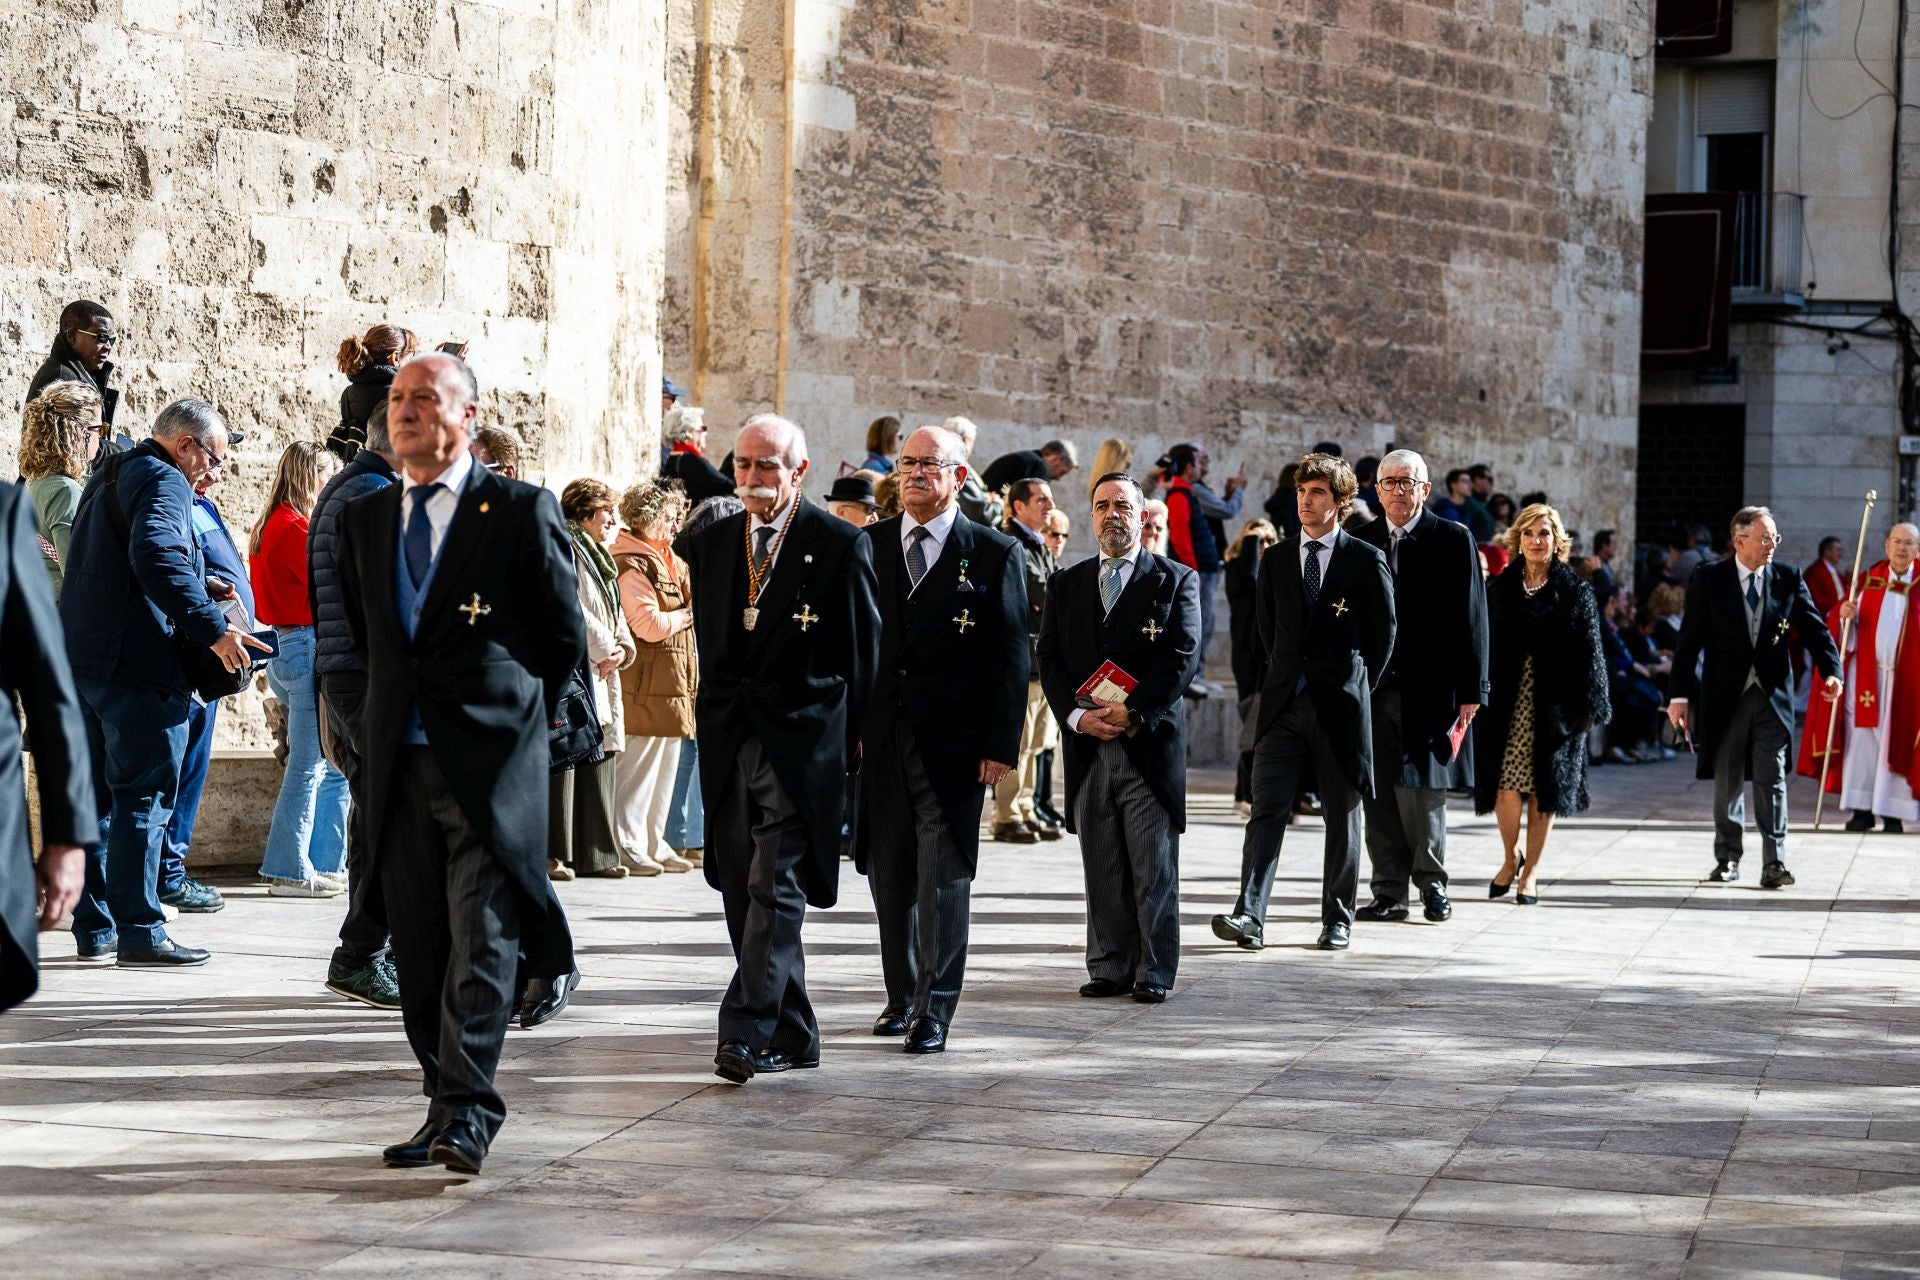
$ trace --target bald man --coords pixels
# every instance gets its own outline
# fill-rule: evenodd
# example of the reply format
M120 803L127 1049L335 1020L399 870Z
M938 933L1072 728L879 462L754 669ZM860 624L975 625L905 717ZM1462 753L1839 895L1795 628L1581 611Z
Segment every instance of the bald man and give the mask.
M720 1005L715 1075L738 1085L764 1074L820 1065L820 1031L807 995L801 929L807 907L829 908L835 904L846 787L875 666L878 634L873 565L863 532L809 504L800 488L809 467L805 435L797 425L774 414L751 417L736 437L733 455L735 492L746 509L682 537L676 547L688 562L701 676L695 711L707 825L703 872L721 895L738 967Z

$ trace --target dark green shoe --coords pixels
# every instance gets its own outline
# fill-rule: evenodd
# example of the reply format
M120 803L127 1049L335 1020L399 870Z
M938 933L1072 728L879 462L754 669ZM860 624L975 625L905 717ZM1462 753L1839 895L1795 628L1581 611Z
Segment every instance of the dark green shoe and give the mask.
M184 913L213 913L222 910L226 904L222 895L216 890L190 877L185 877L178 889L159 895L159 901Z
M396 974L390 959L382 958L352 969L335 962L330 964L326 987L338 995L384 1010L400 1010L401 1000Z

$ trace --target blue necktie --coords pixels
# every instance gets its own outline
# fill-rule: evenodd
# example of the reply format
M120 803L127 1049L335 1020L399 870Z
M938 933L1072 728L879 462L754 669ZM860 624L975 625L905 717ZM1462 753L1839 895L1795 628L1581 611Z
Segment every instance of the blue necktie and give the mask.
M1120 595L1122 590L1121 571L1129 561L1124 557L1104 558L1105 571L1101 583L1101 595L1104 612L1110 612Z
M418 591L425 581L432 564L432 530L426 507L431 496L445 489L439 482L415 487L409 494L412 506L404 536L404 545L408 572L414 589Z
M1758 573L1749 576L1746 598L1750 613L1757 615L1760 602L1760 597L1757 585Z
M1319 552L1324 549L1324 544L1318 540L1306 543L1307 554L1304 568L1303 579L1309 607L1315 604L1321 588L1321 572L1318 557Z
M909 541L905 562L910 576L912 587L916 587L927 571L924 543L931 535L924 526L916 526L908 533Z

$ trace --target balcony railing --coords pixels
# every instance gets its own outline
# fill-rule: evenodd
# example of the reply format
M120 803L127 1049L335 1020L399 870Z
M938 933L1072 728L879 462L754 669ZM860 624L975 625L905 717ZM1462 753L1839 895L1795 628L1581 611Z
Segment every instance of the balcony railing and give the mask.
M1799 305L1803 300L1803 216L1805 197L1795 192L1741 192L1736 194L1731 301L1737 305Z

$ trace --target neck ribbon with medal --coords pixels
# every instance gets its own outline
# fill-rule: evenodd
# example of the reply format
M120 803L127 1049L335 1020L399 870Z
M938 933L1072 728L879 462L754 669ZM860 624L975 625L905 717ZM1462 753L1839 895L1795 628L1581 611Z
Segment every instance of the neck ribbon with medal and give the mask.
M793 520L801 499L797 492L790 500L786 516L779 530L769 544L764 562L756 569L752 548L754 521L750 516L743 524L743 535L745 544L748 575L747 604L743 611L742 620L745 630L752 632L757 625L759 614L756 602L767 574Z

